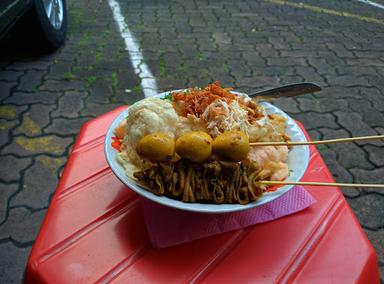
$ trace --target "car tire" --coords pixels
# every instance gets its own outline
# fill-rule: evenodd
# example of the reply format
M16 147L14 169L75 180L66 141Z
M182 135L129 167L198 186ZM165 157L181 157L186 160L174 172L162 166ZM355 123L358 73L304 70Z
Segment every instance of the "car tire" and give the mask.
M64 44L67 30L67 19L66 0L33 0L33 4L22 20L18 33L22 32L25 40L39 52L43 53L52 52ZM48 16L49 4L51 5L51 10L52 14ZM54 19L55 15L58 19L56 22Z

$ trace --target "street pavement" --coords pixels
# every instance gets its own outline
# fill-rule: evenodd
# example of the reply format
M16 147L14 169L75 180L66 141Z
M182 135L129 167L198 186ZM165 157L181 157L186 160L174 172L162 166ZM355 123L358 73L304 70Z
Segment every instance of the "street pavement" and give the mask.
M295 1L268 0L260 1L197 0L193 1L149 1L120 1L121 10L129 27L141 46L144 60L155 77L160 91L205 85L214 80L220 80L223 85L247 92L298 82L315 82L323 88L323 92L287 99L280 99L274 103L294 118L302 122L313 139L319 139L384 134L384 10L356 1L327 1L323 0ZM69 21L67 42L64 47L51 55L38 57L28 52L27 47L18 46L12 33L1 42L0 57L0 283L21 283L27 258L78 132L83 123L123 104L130 104L144 97L139 75L135 73L107 1L92 0L86 1L68 0ZM327 145L317 147L338 182L384 183L384 143L376 141ZM384 275L384 192L379 189L358 189L343 189L344 195L378 254L381 275Z

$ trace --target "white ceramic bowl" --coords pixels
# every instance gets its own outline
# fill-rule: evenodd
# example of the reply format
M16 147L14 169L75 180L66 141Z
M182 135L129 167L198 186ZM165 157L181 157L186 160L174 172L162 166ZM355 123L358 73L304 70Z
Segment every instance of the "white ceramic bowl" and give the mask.
M111 145L114 134L114 130L126 117L129 111L129 107L128 109L119 114L110 126L107 132L105 142L105 150L106 158L114 174L128 187L142 196L157 203L167 206L183 210L204 213L222 213L233 212L253 208L272 201L280 197L294 187L291 185L286 185L279 188L273 192L266 192L256 201L245 205L235 204L214 204L192 203L187 203L164 196L158 196L148 191L126 175L123 167L118 162L116 158L117 151ZM290 170L290 175L285 181L299 181L306 171L309 161L309 146L295 146L290 149L287 162ZM261 103L269 114L276 113L283 115L287 120L287 133L290 137L292 141L307 141L305 136L300 127L296 124L294 120L281 110L269 103ZM156 97L162 97L168 94L169 92L158 94Z

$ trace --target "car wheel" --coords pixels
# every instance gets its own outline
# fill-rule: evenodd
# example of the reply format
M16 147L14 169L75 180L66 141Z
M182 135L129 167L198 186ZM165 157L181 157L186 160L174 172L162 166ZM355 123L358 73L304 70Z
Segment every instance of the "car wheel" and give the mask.
M59 47L64 43L66 35L67 25L66 2L65 0L34 0L31 12L33 16L31 19L35 20L36 24L36 30L38 33L41 41L39 44L51 50L57 49Z
M53 51L63 45L65 41L67 28L67 21L66 0L33 0L32 6L30 8L15 26L14 29L15 38L17 45L26 50L28 50L37 55L42 55Z

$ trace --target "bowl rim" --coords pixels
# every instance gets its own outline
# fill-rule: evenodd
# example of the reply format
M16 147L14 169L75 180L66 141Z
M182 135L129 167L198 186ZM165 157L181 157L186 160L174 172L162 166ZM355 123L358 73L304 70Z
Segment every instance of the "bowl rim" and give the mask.
M116 158L117 151L111 146L113 131L117 126L127 115L129 111L129 107L127 105L127 109L123 110L112 122L109 126L104 141L104 151L108 165L109 165L112 171L120 180L124 184L129 188L141 196L159 204L177 209L200 213L210 213L210 214L235 212L254 208L269 203L285 194L295 186L291 185L287 185L280 187L277 191L264 193L262 197L255 201L244 205L238 204L223 204L189 203L170 198L166 196L159 196L147 190L125 174L123 166L119 164ZM284 116L287 120L287 125L295 128L294 130L301 139L295 141L307 141L303 131L291 117L279 108L267 102L261 102L267 111L271 109ZM293 149L301 148L300 152L303 163L300 172L297 173L294 181L299 181L305 173L308 166L310 153L308 144L301 146L297 146ZM172 92L181 91L183 90L174 90L161 93L153 97L161 98ZM239 95L244 95L244 93L236 92L232 92Z

